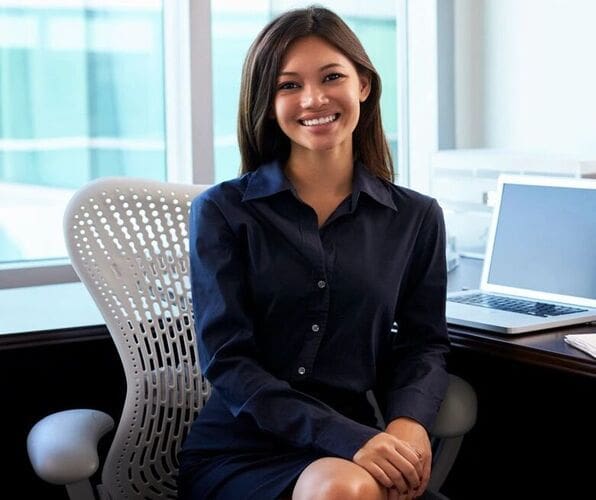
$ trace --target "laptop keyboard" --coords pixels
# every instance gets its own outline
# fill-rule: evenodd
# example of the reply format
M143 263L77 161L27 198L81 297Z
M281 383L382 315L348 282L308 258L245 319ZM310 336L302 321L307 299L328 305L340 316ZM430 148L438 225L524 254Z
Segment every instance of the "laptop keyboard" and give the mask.
M581 312L585 311L585 309L558 305L521 299L479 293L455 297L451 297L447 300L453 302L472 305L494 309L513 312L535 316L545 317L552 316L557 316Z

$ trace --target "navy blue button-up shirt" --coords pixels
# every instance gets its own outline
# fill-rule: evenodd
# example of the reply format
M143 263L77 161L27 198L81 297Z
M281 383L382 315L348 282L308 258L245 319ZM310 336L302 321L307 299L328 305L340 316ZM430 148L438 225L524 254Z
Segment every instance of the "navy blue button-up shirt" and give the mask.
M374 177L363 165L355 163L352 192L319 229L316 212L302 201L276 161L241 177L215 186L193 201L190 220L191 280L200 365L215 390L186 441L185 448L253 448L269 436L299 447L311 447L324 453L349 459L366 441L380 431L355 408L364 393L372 389L386 422L401 416L411 417L431 429L447 385L444 356L449 348L445 320L446 269L444 227L441 209L433 199Z

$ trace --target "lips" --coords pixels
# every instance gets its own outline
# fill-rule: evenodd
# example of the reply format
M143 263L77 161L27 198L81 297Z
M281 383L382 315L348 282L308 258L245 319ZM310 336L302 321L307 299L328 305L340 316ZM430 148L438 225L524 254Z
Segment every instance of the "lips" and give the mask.
M300 124L307 127L325 125L331 123L335 121L339 118L340 114L337 113L314 118L308 119L300 119L298 120Z

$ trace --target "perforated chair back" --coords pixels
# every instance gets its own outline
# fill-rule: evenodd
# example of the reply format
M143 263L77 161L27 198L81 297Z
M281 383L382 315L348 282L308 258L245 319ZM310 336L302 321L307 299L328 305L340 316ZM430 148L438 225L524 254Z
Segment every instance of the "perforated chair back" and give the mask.
M192 422L208 397L210 389L199 368L193 323L188 254L188 211L192 199L209 186L186 185L127 178L105 178L90 183L75 194L64 213L64 231L68 252L74 268L102 313L123 364L127 386L126 397L121 418L102 471L101 497L115 499L138 498L176 498L177 453Z

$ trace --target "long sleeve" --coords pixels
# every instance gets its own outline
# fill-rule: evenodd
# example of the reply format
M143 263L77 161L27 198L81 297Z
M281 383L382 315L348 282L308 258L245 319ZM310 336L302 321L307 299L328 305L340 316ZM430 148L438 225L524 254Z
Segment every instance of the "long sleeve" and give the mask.
M288 382L275 377L264 368L254 330L254 321L248 284L249 252L240 235L234 232L221 208L208 192L193 202L190 220L190 254L192 293L200 363L205 375L235 417L249 417L259 429L276 435L299 447L313 447L326 453L350 459L361 446L379 431L349 419L313 397L292 388ZM276 275L270 279L280 279Z
M413 251L405 286L396 311L397 332L394 339L388 371L385 376L384 392L381 396L385 406L384 416L387 423L400 416L407 416L420 422L427 430L431 429L446 391L448 380L445 357L449 347L445 316L446 283L445 234L442 211L433 199L425 214L418 233Z

